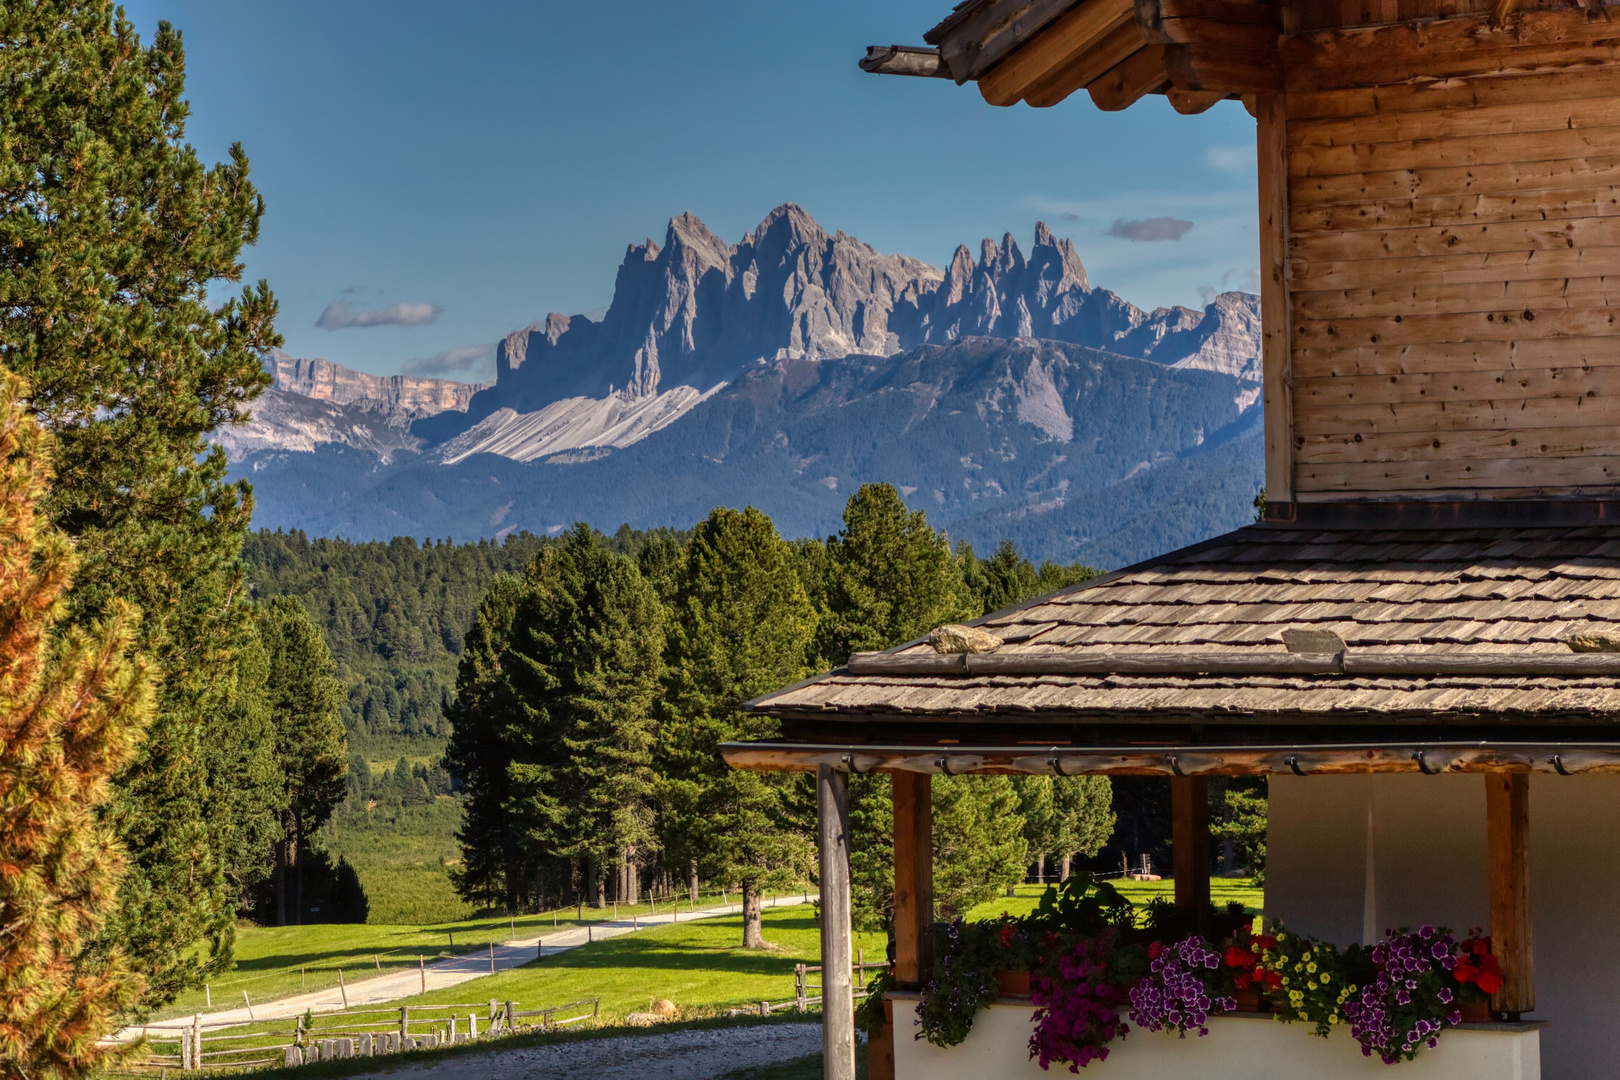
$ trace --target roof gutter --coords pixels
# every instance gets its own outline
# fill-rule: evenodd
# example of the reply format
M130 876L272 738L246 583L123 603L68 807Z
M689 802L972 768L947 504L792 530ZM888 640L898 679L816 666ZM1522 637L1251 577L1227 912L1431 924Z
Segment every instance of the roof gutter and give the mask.
M1545 654L1541 653L1431 653L1405 654L1381 652L1297 653L1264 652L1246 655L1223 652L1102 652L1098 655L1069 655L1048 652L933 654L855 653L846 666L848 675L910 677L1197 675L1271 676L1332 675L1405 678L1456 676L1547 677L1574 678L1620 676L1620 653Z
M754 771L812 771L824 764L839 770L861 774L875 771L957 775L969 773L997 774L1182 776L1291 774L1300 776L1382 773L1452 773L1537 772L1561 775L1620 773L1620 742L1445 742L1096 747L826 744L760 741L721 744L722 757L731 767Z
M865 57L858 62L861 69L869 73L923 77L954 78L945 65L938 48L915 46L890 45L886 46L869 46Z

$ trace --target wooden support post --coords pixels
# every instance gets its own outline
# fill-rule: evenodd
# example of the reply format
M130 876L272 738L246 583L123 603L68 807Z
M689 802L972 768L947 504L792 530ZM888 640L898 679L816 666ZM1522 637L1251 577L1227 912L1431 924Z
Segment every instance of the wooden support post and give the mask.
M931 776L925 773L897 772L892 775L895 922L895 980L900 986L914 989L929 980L932 970L932 937L933 911Z
M1513 1019L1535 1008L1534 973L1529 889L1528 841L1529 823L1529 774L1521 773L1486 773L1487 863L1492 950L1500 966L1504 982L1500 991L1492 997L1492 1009Z
M1176 906L1189 916L1200 933L1207 934L1210 899L1210 882L1208 788L1206 777L1177 777L1171 779L1172 801L1172 846L1175 899Z
M818 767L817 785L819 860L822 901L820 910L824 1080L855 1080L855 1040L851 978L852 938L851 905L847 831L848 825L847 775L824 763Z

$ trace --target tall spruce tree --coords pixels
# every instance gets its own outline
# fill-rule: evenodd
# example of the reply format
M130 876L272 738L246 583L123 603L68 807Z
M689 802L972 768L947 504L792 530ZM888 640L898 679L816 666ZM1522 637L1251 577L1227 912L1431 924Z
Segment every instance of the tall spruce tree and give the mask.
M537 901L548 884L579 881L593 904L601 904L610 874L615 897L634 898L642 866L655 854L653 749L665 643L664 607L631 558L608 549L581 523L557 545L542 550L517 584L498 583L482 609L464 657L451 715L457 731L445 758L471 793L466 823L460 835L468 867L457 882L468 897L500 885L512 910Z
M274 749L281 785L279 836L275 837L274 889L277 925L287 925L289 908L295 923L302 923L303 852L314 833L327 820L346 794L347 746L340 710L344 694L325 640L297 600L282 595L262 604L257 617L258 634L267 660L263 696L274 727Z
M769 517L751 506L742 511L719 507L696 529L675 577L664 719L659 744L666 854L687 870L690 891L696 893L698 867L742 893L744 948L765 948L760 912L765 889L803 879L815 854L803 815L804 785L794 776L730 770L719 756L718 745L729 740L767 738L779 733L775 721L742 713L742 702L802 678L807 672L805 654L815 629L815 614L797 574L793 548L780 538Z
M230 710L237 653L252 631L237 557L251 507L247 486L226 483L226 459L205 440L218 425L245 419L247 403L268 383L259 356L280 340L272 328L277 305L264 283L214 307L208 290L242 278L241 250L256 239L263 208L239 146L225 163L206 168L185 140L184 55L179 33L162 23L149 46L107 0L42 0L0 6L0 359L30 383L29 407L57 441L56 476L43 508L73 539L81 561L69 601L76 617L98 617L126 598L142 611L137 645L154 663L163 687L148 735L118 781L110 815L131 857L120 910L105 929L147 977L147 1006L162 1002L228 962L234 911L228 878L228 776L210 770L233 755L213 752L209 720Z
M111 1029L115 1015L135 1002L142 983L121 952L90 947L116 902L124 862L117 840L100 816L112 774L129 759L152 708L147 665L127 658L137 618L129 604L110 602L101 621L87 627L67 624L61 597L75 565L68 539L35 516L46 488L50 441L18 401L19 382L8 376L0 386L0 868L0 1074L9 1077L76 1077L107 1061L110 1051L96 1041Z
M909 512L892 484L865 484L850 498L844 514L845 529L827 541L824 592L825 611L816 640L823 660L841 665L853 651L882 649L925 634L938 625L971 617L980 613L945 535L930 528L923 511Z
M445 767L463 782L463 825L456 835L464 854L451 876L461 897L483 909L501 905L513 913L524 907L528 845L510 824L507 810L512 793L508 765L517 758L524 722L539 720L522 698L526 682L536 694L547 687L543 671L527 663L521 647L513 642L513 626L528 589L521 579L503 574L493 581L466 636L457 675L455 696L445 710L453 729L444 754Z

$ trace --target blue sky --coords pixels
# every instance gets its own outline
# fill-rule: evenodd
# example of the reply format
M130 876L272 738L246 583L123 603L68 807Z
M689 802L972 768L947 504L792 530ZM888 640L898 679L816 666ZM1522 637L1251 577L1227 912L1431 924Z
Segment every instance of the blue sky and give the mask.
M467 379L492 371L492 342L551 311L596 313L607 304L626 244L663 236L667 218L689 209L732 243L780 202L799 202L827 228L943 266L956 245L1011 231L1026 251L1037 219L1073 239L1094 281L1140 305L1201 304L1200 289L1254 288L1257 248L1252 119L1230 101L1199 117L1180 117L1157 95L1115 115L1098 112L1083 92L1051 110L988 107L972 85L862 74L854 64L867 44L912 43L950 9L951 0L662 0L423 3L362 0L125 0L144 38L165 18L183 31L188 53L189 139L210 162L241 140L269 208L259 244L247 254L249 278L268 277L282 304L281 328L294 355L325 357L365 371L440 370ZM1193 222L1179 240L1135 241L1108 234L1115 221L1157 217Z

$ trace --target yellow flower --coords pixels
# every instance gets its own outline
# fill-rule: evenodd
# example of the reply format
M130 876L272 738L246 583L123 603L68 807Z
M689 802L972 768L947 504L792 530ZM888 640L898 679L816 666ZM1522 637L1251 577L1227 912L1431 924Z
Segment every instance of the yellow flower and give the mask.
M1319 977L1320 982L1325 986L1330 982L1330 972L1322 972Z
M1289 985L1290 979L1286 976L1281 977L1281 984L1285 986Z
M1307 964L1306 969L1309 972L1314 974L1317 970L1317 965L1313 962Z

